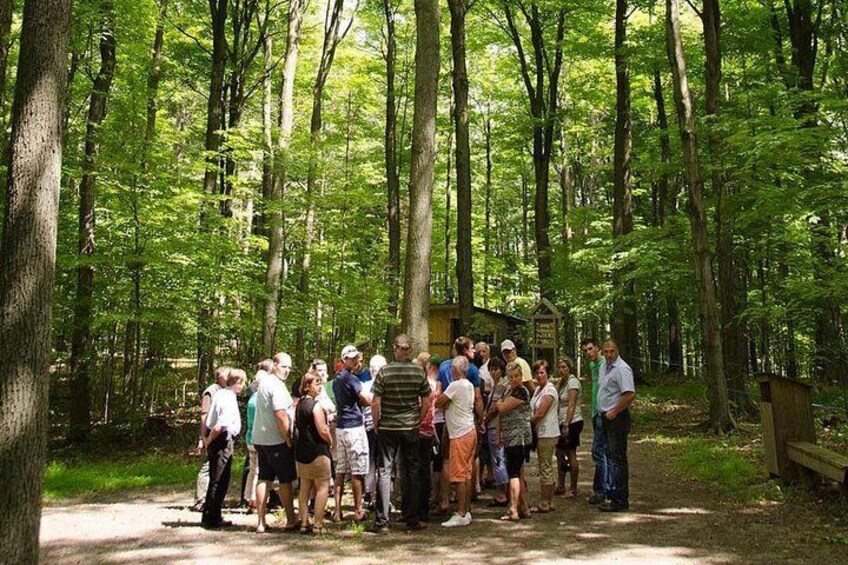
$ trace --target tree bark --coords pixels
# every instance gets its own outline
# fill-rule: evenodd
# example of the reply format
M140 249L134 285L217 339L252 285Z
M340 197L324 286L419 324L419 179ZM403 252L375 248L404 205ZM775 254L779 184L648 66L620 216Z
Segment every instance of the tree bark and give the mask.
M342 29L342 19L344 7L344 0L328 0L326 13L322 51L316 78L312 91L313 96L310 126L310 161L307 175L305 237L298 291L301 297L305 297L309 294L310 285L312 254L312 246L317 236L316 219L316 185L318 181L319 155L323 125L323 93L333 62L338 45L350 29L351 19L346 28ZM296 359L299 366L303 366L306 360L304 324L299 325L296 334Z
M628 0L616 0L615 37L616 113L614 152L613 233L618 253L624 252L619 239L633 231L632 188L632 145L631 89L627 37ZM637 381L641 376L641 355L639 341L635 280L627 280L627 269L617 268L614 274L616 293L613 306L612 325L612 334L618 344L621 355L631 366Z
M50 377L52 318L63 137L62 133L67 49L70 34L71 4L70 0L28 0L24 3L20 43L20 61L26 61L18 69L11 119L10 155L2 234L0 241L0 446L0 472L4 479L4 488L0 489L0 545L3 549L3 559L10 563L38 563L43 469L46 457L48 389Z
M707 131L711 168L711 179L713 192L716 197L716 219L719 299L721 307L722 347L725 372L732 402L739 414L754 414L756 409L746 393L745 371L747 363L747 351L745 339L745 329L739 320L740 310L737 299L738 287L735 252L733 244L734 234L734 220L729 187L723 166L724 142L716 127L720 112L720 98L722 59L720 40L722 23L719 0L703 0L701 15L704 31L706 84L706 112L709 122Z
M206 164L204 176L204 196L205 200L201 206L200 223L201 230L207 231L211 229L211 217L215 209L212 203L218 192L218 179L222 170L222 156L220 152L222 143L221 132L224 128L224 112L225 76L227 64L227 46L226 29L229 5L227 0L209 0L212 29L212 57L204 149L206 154ZM214 294L199 297L200 305L198 314L197 331L198 386L201 390L205 384L211 377L215 361L214 330Z
M0 0L0 133L0 155L6 155L5 149L7 140L5 133L7 128L6 115L7 94L6 85L8 69L8 61L12 43L10 34L14 13L14 0Z
M268 198L269 236L269 247L265 280L265 297L263 339L263 351L267 356L274 353L281 280L283 272L283 256L285 244L285 218L283 204L287 176L288 151L292 136L294 112L293 99L295 75L299 50L299 41L305 4L304 0L291 0L289 7L282 80L279 99L278 127L280 131L276 148L275 171L271 193Z
M431 207L435 168L435 143L439 69L439 25L440 15L438 0L415 0L416 28L415 84L412 141L412 155L409 186L410 204L402 320L402 327L412 340L418 350L425 351L429 348L429 329L428 320L430 297L430 284L432 213Z
M133 221L133 250L134 256L129 265L133 288L130 306L131 318L126 322L123 361L123 377L125 388L136 379L140 361L142 300L141 285L144 264L141 258L143 252L139 195L139 184L145 185L147 181L145 177L148 172L150 151L155 140L156 124L158 109L158 94L162 71L161 65L164 34L168 5L168 0L160 0L158 20L151 51L151 59L147 81L146 123L139 166L141 183L138 175L134 178L132 197Z
M549 200L549 190L550 164L555 137L558 101L559 81L563 60L562 46L565 28L565 10L561 8L554 12L556 22L553 40L553 58L548 52L544 35L545 17L535 2L528 7L520 0L516 4L523 15L531 35L532 61L525 53L524 42L515 19L512 4L504 4L507 32L516 48L522 79L529 98L531 115L534 119L533 152L535 189L534 212L534 226L540 294L551 299L549 284L551 273L550 241L548 231L550 223Z
M730 414L727 387L724 371L720 328L708 238L703 185L700 174L700 166L695 129L695 121L692 98L689 88L680 27L679 0L666 0L667 47L673 74L675 100L683 152L685 175L689 190L689 212L696 280L698 285L699 302L710 410L710 427L718 433L733 429L734 423Z
M489 283L489 258L491 251L491 232L492 228L491 217L492 208L491 204L492 194L492 173L493 169L492 152L492 135L491 108L488 104L485 119L485 128L484 132L485 138L486 171L485 182L484 213L485 220L484 239L483 266L483 307L488 309Z
M472 319L474 304L474 292L472 246L472 204L471 165L468 96L469 84L466 62L466 28L465 23L469 5L467 0L448 0L451 16L451 37L453 68L454 121L456 139L455 159L457 208L456 271L458 291L459 316L461 321L463 334L468 333Z
M385 154L385 168L387 191L388 256L389 271L388 276L388 322L386 330L385 347L388 352L397 332L397 322L399 311L401 272L401 232L399 164L397 155L398 143L397 132L398 108L395 93L397 57L396 18L393 0L383 0L386 25L386 47L385 56L387 85L386 90L385 111L386 119L384 136Z
M77 268L77 286L75 302L70 363L71 379L71 401L69 439L73 441L84 441L88 438L91 422L91 397L89 387L89 370L93 353L90 349L90 335L92 319L95 269L92 260L95 250L95 205L97 178L97 159L100 147L99 130L107 114L107 101L114 77L116 47L114 33L114 6L110 0L103 0L100 5L101 15L99 48L101 61L99 70L92 87L87 118L83 167L83 176L79 186L78 251L81 263Z

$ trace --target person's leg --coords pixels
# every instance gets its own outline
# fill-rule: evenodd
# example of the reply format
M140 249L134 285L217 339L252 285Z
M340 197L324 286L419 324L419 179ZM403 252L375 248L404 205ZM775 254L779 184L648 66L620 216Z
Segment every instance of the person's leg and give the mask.
M334 495L335 505L333 519L339 523L343 517L342 506L342 500L344 492L345 476L347 474L349 462L349 452L347 443L348 439L347 429L336 429L335 456L335 468Z
M524 467L526 467L522 464L520 475L518 499L518 512L520 516L530 516L530 511L526 498L526 483Z
M289 527L297 523L294 507L293 492L292 482L281 482L278 490L281 498L286 516L286 526Z
M324 524L323 522L329 493L329 479L315 481L315 504L314 525L316 529L322 528Z
M540 473L543 485L542 492L542 502L548 509L553 509L553 494L555 479L553 462L555 446L558 438L540 438L539 443Z
M266 519L267 506L271 482L269 481L260 480L257 484L256 493L257 513L258 519L257 532L261 533L265 531L268 527Z
M627 441L631 423L629 411L625 410L613 420L603 422L609 444L609 459L612 477L612 486L610 497L613 506L620 508L629 508L629 474L627 454Z
M248 474L245 483L243 497L247 502L249 507L251 508L255 506L257 475L257 454L254 446L248 444Z
M309 510L308 512L309 496L314 484L314 480L301 477L298 498L298 510L300 518L301 530L307 529L309 525Z
M496 497L496 501L500 503L506 501L508 488L509 479L506 467L506 463L504 451L504 446L497 446L497 430L491 427L487 432L486 436L489 447L494 480L498 490Z
M351 483L354 501L355 520L360 521L365 520L365 515L363 511L363 500L365 477L368 473L369 461L369 450L367 433L364 426L354 429L351 444L351 459L349 469L351 473Z
M209 484L209 455L207 451L206 458L198 472L196 480L196 496L195 509L199 511L202 510Z
M390 502L392 490L392 473L399 446L397 432L386 430L381 432L378 444L377 496L376 501L376 510L375 527L388 527L390 516Z
M595 501L609 497L610 491L610 477L608 460L609 456L609 448L603 422L603 419L599 413L593 417L593 426L594 434L592 448L592 456L595 466L593 485L594 497Z
M556 460L556 473L557 477L556 484L556 488L553 494L565 494L565 479L566 473L563 472L563 467L568 459L567 451L561 447L557 446L555 450Z
M216 492L218 484L222 477L223 473L223 458L220 456L221 452L217 441L207 447L208 466L207 485L207 489L204 497L204 501L201 524L208 526L214 526L221 521L221 509L216 507Z
M519 514L519 504L521 500L521 492L522 488L521 481L521 477L510 478L509 483L509 512L510 516L517 517Z
M427 492L422 485L416 484L419 473L420 460L419 455L419 440L417 430L400 431L400 448L401 490L401 506L403 519L407 526L412 527L417 526L420 522L418 514L419 502L419 491Z
M376 493L377 475L377 458L378 454L377 445L377 433L373 429L366 431L368 439L369 459L369 465L368 472L365 479L365 497L368 502L372 501Z
M465 516L468 512L469 496L469 489L472 482L473 481L468 480L455 483L457 494L457 511L461 516Z
M576 454L576 446L567 450L567 457L571 463L570 474L570 483L571 489L569 495L572 498L577 496L577 492L579 473L579 463Z
M432 475L431 473L433 453L433 438L418 437L418 464L417 483L412 483L417 491L417 517L419 521L429 519L429 509L430 495L432 487Z

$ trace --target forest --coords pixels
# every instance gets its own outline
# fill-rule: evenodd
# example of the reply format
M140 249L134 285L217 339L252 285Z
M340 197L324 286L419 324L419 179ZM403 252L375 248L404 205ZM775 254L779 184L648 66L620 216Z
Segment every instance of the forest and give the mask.
M419 0L81 0L0 0L0 125L3 162L2 367L13 366L12 353L34 336L16 331L17 315L49 325L50 385L49 429L83 443L97 426L138 423L155 414L179 415L221 362L248 367L275 351L289 351L301 373L313 356L334 359L345 342L378 352L401 330L426 350L428 305L458 301L463 333L486 335L474 306L522 317L543 296L562 311L563 353L576 358L581 337L614 337L639 378L680 373L698 379L708 388L709 428L724 432L756 412L748 391L757 373L774 373L848 390L848 352L843 309L848 305L848 103L848 6L840 0ZM55 211L58 222L21 235L36 219L24 192L28 177L25 128L39 125L23 99L35 91L50 122L40 130L60 157L58 203L41 195L39 204ZM4 403L16 389L9 384L0 395ZM49 255L55 244L55 285ZM30 289L11 292L18 279Z

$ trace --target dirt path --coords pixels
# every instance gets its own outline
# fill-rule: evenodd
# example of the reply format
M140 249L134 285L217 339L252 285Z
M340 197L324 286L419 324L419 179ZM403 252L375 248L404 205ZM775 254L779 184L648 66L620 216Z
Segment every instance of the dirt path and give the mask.
M199 528L199 515L185 509L191 498L189 489L179 492L157 492L114 503L55 505L44 509L41 537L43 563L126 563L143 564L188 563L350 563L413 562L434 563L463 561L475 563L563 562L606 563L845 563L848 552L844 543L827 541L840 534L819 514L798 504L742 505L718 502L703 485L681 480L671 469L670 462L656 459L657 447L636 437L631 443L631 513L602 514L582 500L576 501L558 500L556 511L514 524L498 521L499 509L485 509L485 499L475 507L472 527L448 530L432 522L426 530L413 534L397 531L385 536L353 533L333 524L333 535L319 539L292 534L253 534L255 518L239 512L226 515L237 525L229 531L208 532ZM585 448L590 438L586 436L581 452L582 474L580 484L584 495L589 493L592 465ZM531 468L529 479L531 502L539 496L535 468Z

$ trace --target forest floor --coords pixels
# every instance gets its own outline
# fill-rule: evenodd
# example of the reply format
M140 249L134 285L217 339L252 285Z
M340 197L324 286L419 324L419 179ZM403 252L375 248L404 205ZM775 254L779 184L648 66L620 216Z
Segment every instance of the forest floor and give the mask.
M187 509L193 498L189 486L178 490L156 488L121 496L48 503L44 509L41 534L42 562L51 564L90 563L291 563L472 562L503 563L546 562L630 563L845 563L848 545L844 520L802 500L774 502L728 497L683 473L675 463L675 451L649 435L630 436L631 512L605 515L585 502L591 488L592 464L588 451L591 439L591 426L584 433L580 455L582 472L580 479L581 499L573 500L558 499L556 511L516 523L501 522L499 510L485 507L493 491L484 491L474 509L474 523L468 528L447 529L432 521L426 530L410 534L399 528L384 536L358 532L344 525L330 524L331 535L321 538L282 533L254 534L255 518L236 508L224 514L235 526L220 532L200 529L200 515ZM535 459L528 471L531 503L539 497Z

